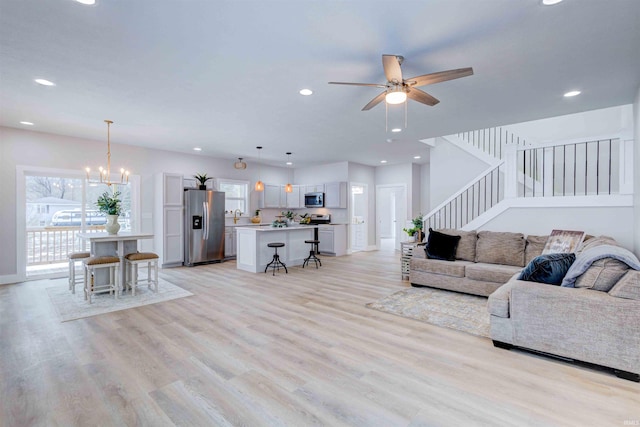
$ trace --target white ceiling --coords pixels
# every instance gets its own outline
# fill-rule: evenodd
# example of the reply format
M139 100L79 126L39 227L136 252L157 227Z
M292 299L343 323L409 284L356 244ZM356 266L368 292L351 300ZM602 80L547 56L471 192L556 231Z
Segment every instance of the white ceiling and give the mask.
M346 160L377 166L384 158L389 164L410 162L417 153L427 158L428 147L418 140L441 135L631 103L640 83L640 0L568 0L547 8L538 0L309 1L301 0L98 0L95 6L84 6L71 0L0 0L0 126L25 128L19 121L35 122L31 130L105 141L105 119L113 119L112 142L191 153L194 146L203 147L202 156L257 158L256 145L264 146L261 156L266 163L283 166L289 150L296 166ZM404 55L404 77L471 66L475 75L422 88L442 101L433 108L410 101L408 108L408 128L400 134L385 133L385 103L365 113L360 109L381 90L369 87L327 85L328 81L385 83L381 54ZM43 87L32 82L39 77L56 82L56 87ZM562 93L576 88L583 92L578 98L563 98ZM301 88L312 88L314 95L306 97L297 94ZM387 138L401 139L388 144Z

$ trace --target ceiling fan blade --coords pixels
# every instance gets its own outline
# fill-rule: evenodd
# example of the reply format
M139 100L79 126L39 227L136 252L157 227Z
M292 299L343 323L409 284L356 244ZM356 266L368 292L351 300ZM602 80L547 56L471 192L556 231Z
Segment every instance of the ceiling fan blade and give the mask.
M363 86L377 87L386 88L386 85L377 84L361 83L338 82L327 82L330 84L348 85Z
M402 83L403 82L401 69L400 64L396 55L383 55L382 58L383 66L386 78L390 82Z
M433 106L440 102L439 100L425 92L419 89L412 87L407 93L407 97L418 102L431 106Z
M362 111L366 111L369 110L384 100L386 95L386 91L380 94L371 100L368 104L363 107Z
M410 78L405 81L406 84L415 87L432 84L455 79L468 76L473 75L473 69L471 67L463 68L427 74Z

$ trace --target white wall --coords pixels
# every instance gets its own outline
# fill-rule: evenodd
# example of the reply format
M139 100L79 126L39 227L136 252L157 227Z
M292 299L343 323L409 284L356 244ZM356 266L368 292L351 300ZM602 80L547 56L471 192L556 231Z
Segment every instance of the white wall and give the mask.
M16 166L25 166L82 171L86 166L95 166L106 163L106 142L96 141L49 134L4 127L0 127L0 177L2 184L0 188L0 199L4 202L0 206L0 223L10 225L0 227L0 239L5 245L0 262L0 277L17 275L16 242L18 229L11 225L16 224ZM125 166L141 179L141 216L145 222L152 224L155 188L154 175L163 172L179 173L189 177L196 173L206 173L210 176L251 181L251 189L258 176L258 168L248 160L247 170L237 170L233 168L234 160L218 159L196 154L191 155L112 143L112 167ZM262 166L260 170L262 181L282 184L286 183L288 169Z
M604 235L613 237L626 248L632 249L634 244L633 234L623 224L633 224L634 209L630 207L562 207L553 208L545 207L534 208L528 207L526 208L511 208L479 228L481 230L519 232L528 235L548 235L554 229L579 230L595 236Z
M435 208L449 197L455 193L488 168L489 164L479 159L459 148L442 138L436 138L435 145L431 150L429 167L430 173L430 200L429 204L431 209Z
M295 169L294 174L294 180L293 184L321 184L329 182L341 182L349 180L349 162L338 162L329 164Z
M421 188L420 189L421 196L420 201L420 212L426 215L431 210L430 197L430 163L421 166L420 175Z
M618 135L630 138L633 127L633 106L629 104L620 106L549 118L501 127L510 131L534 145L541 143L553 141L562 141L586 138L590 139Z

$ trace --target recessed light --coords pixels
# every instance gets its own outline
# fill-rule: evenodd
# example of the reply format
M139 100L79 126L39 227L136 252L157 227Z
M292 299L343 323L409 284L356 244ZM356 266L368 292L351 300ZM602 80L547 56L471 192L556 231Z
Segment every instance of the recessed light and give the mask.
M304 96L308 96L313 94L313 91L305 88L300 90L299 93Z
M52 82L48 80L44 79L35 79L34 81L39 84L41 85L48 86L55 86L55 83Z
M34 124L34 123L26 121L20 121L20 125L21 124L29 126L33 126Z
M97 2L94 0L75 0L75 1L84 5L93 5Z
M287 164L285 165L292 165L293 163L289 161L285 163Z
M415 159L419 159L422 157L418 155L413 157Z
M402 130L401 128L400 128L394 128L390 131L396 133L403 131Z
M554 5L559 3L564 0L542 0L542 4L547 6Z
M202 151L202 148L200 147L194 147L193 150L196 151Z
M565 93L564 96L565 97L573 97L578 95L581 94L581 91L577 90L573 90L575 91L570 91Z
M379 162L383 164L387 163L387 160L382 160Z

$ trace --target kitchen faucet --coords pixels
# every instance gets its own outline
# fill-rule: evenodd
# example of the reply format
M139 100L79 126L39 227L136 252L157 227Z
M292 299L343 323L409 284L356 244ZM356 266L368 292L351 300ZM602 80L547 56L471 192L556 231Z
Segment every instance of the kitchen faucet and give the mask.
M234 211L234 224L237 224L237 222L242 213L239 208Z

